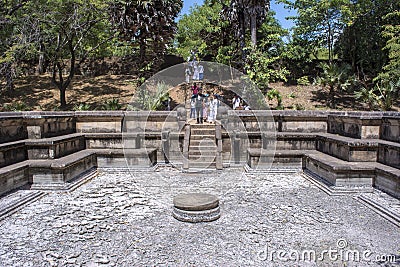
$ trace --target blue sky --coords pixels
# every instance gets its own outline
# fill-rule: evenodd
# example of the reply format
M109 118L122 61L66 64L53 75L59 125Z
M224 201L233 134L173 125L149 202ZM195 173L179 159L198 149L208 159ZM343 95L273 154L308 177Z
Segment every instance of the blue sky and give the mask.
M287 20L284 18L291 15L295 13L294 12L290 13L289 10L285 9L284 8L282 4L278 4L273 0L271 0L271 10L275 11L276 13L276 17L279 21L282 26L283 27L287 29L291 28L293 26L293 22L289 20ZM202 0L183 0L184 4L182 9L181 14L187 14L189 11L190 7L194 5L195 4L200 5L204 4Z

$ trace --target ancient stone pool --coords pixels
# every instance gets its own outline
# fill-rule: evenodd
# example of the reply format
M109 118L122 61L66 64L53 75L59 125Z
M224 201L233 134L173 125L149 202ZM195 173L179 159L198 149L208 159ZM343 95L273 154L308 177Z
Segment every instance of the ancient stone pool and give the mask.
M359 201L359 196L375 200L398 212L400 207L399 202L379 191L358 194L328 195L298 172L289 173L245 172L239 169L198 173L186 173L167 167L162 167L154 171L139 171L130 173L125 171L101 171L85 184L70 192L51 192L0 221L0 266L251 266L346 266L394 266L399 263L400 237L399 228ZM192 224L178 221L172 217L172 199L175 194L189 192L208 192L220 197L221 217L213 222ZM12 200L13 193L0 200L2 205ZM14 193L21 195L33 192L21 190Z

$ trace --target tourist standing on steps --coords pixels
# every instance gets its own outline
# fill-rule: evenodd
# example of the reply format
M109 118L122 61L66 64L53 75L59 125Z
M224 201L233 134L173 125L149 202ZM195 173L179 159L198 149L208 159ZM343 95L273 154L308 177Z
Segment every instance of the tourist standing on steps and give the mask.
M188 85L190 82L190 80L191 72L189 67L188 66L185 70L185 81Z
M191 90L192 88L192 93L193 95L197 95L199 90L198 85L197 87L196 83L193 83L192 87Z
M204 95L203 106L203 117L204 121L206 121L208 116L209 103L208 98L208 94L206 94Z
M198 67L199 79L199 81L203 81L204 77L204 69L203 65L200 64Z
M196 61L193 61L193 79L194 81L198 81L199 79L199 67Z
M236 94L232 100L233 110L234 110L240 107L240 103L241 101L240 99Z
M196 97L196 101L195 105L196 111L197 122L198 124L202 124L203 122L203 96L200 88L199 92Z
M212 95L210 99L209 108L208 122L213 123L215 122L217 113L218 105L218 99L214 96Z
M197 95L192 95L190 103L191 107L190 114L190 118L194 118L192 119L196 118L196 101Z

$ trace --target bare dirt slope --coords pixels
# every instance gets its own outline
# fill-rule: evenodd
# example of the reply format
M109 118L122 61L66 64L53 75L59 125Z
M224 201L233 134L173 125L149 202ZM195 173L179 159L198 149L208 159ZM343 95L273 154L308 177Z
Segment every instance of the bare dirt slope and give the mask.
M67 91L67 99L68 105L66 109L71 110L77 105L82 103L90 105L90 109L101 109L107 100L117 98L122 105L124 109L131 100L134 94L136 87L135 77L130 75L107 75L96 77L85 77L77 75L74 79L73 83ZM16 88L14 92L10 93L0 92L0 110L4 111L12 105L19 104L26 106L22 109L33 110L59 110L59 91L51 82L50 75L43 75L41 76L29 76L17 79L15 83ZM312 85L307 86L285 85L284 83L271 83L270 87L279 91L282 96L284 109L327 110L327 99L328 91ZM337 109L342 110L369 110L366 105L355 100L351 93L341 93L337 99ZM172 107L177 104L182 103L185 97L190 97L190 91L189 87L176 87L171 90L170 95L173 101ZM210 85L206 85L204 89L211 94L217 93L222 95L227 103L233 97L233 93L216 86ZM276 108L277 104L276 99L268 102L272 108ZM394 106L394 110L400 111L399 103Z

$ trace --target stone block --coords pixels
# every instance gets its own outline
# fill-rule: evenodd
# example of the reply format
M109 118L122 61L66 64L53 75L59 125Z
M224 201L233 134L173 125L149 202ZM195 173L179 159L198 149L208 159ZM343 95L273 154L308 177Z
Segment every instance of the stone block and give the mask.
M378 149L378 162L382 163L383 164L388 165L395 168L400 169L400 144L392 142L385 141L381 141L379 144Z
M385 166L381 166L377 168L376 172L376 176L375 180L374 185L377 189L381 190L395 197L396 198L400 199L400 170L392 168Z
M29 165L25 163L20 163L14 164L0 169L0 195L6 193L10 191L26 185L29 183L29 174L28 176L29 169Z
M21 162L27 159L27 153L24 141L14 141L16 142L12 142L1 144L0 145L0 168L9 165L16 163Z
M381 138L385 140L400 143L400 115L392 115L394 116L382 117L381 134Z

